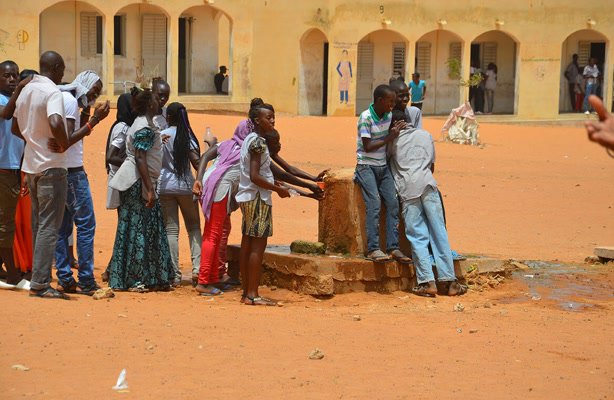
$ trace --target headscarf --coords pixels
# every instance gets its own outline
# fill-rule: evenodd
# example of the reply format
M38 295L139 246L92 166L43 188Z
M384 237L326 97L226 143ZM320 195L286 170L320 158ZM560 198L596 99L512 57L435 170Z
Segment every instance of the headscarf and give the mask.
M204 216L208 221L210 214L216 188L219 182L227 170L238 163L240 161L241 147L245 138L254 130L254 126L251 120L247 119L240 122L235 130L232 138L219 144L217 152L218 154L216 166L214 170L208 178L201 197L201 204Z
M78 74L73 82L69 84L63 85L59 85L58 87L61 91L68 92L75 91L75 97L78 101L81 107L85 107L89 106L88 100L86 95L99 80L101 80L95 71L90 70L86 70Z
M125 123L129 127L132 125L137 116L132 110L132 95L129 93L125 93L120 95L117 102L117 111L116 120L111 127L108 136L106 145L105 156L105 166L108 174L110 167L106 162L108 155L112 133L115 126L119 123Z

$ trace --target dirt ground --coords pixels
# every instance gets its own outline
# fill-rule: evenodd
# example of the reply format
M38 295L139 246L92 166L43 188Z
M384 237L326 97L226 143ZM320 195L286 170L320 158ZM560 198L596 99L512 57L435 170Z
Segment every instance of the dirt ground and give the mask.
M149 399L252 398L347 398L406 399L410 398L605 399L614 397L614 349L612 344L614 275L610 266L572 268L540 281L521 275L496 289L471 293L461 298L423 299L400 292L389 294L355 293L322 300L264 287L262 294L285 301L281 309L240 306L238 293L232 292L214 300L196 296L189 285L170 293L118 294L115 299L98 301L82 296L70 302L34 300L23 293L0 292L6 330L0 338L0 399L120 398ZM597 244L612 245L614 238L614 162L600 147L588 142L581 126L528 126L483 124L480 129L483 149L437 142L436 178L444 195L451 241L457 252L500 257L581 263ZM313 174L325 168L352 168L355 158L355 118L278 117L277 127L282 136L282 157ZM110 256L114 241L115 212L105 210L106 177L103 165L104 145L115 112L85 142L85 157L96 209L96 274L100 275ZM286 244L295 239L317 240L317 202L304 198L281 199L274 199L275 234L269 243ZM230 137L240 116L191 114L191 123L200 136L208 125L222 139ZM122 369L126 367L130 393L116 393L111 389ZM180 256L185 273L189 272L187 235L181 234ZM426 118L425 127L438 139L443 120ZM240 213L234 213L231 243L239 243ZM322 360L310 360L307 355L317 347L326 355ZM464 304L464 312L453 312L456 302ZM11 368L18 363L29 367L29 372Z

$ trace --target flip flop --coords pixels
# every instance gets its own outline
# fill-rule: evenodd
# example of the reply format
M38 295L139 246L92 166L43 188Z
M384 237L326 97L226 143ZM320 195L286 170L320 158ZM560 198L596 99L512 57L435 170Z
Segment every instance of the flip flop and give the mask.
M246 296L245 301L244 299L244 304L248 305L257 306L277 306L277 302L272 300L261 297L260 296L251 298L253 297Z
M206 292L199 292L200 294L200 296L211 297L221 295L224 293L223 291L217 288L213 287L212 289Z
M386 254L380 250L375 250L369 253L368 253L366 258L372 261L377 262L384 262L392 259L392 257Z
M70 296L67 295L51 287L46 288L41 290L30 290L29 297L36 297L50 299L57 299L70 300Z

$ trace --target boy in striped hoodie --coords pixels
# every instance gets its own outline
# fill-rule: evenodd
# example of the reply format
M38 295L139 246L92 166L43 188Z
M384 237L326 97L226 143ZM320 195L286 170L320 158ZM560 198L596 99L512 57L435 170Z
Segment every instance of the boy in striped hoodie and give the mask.
M373 92L373 104L359 116L357 131L357 163L354 180L360 186L366 208L367 258L377 262L387 261L392 258L405 263L412 261L400 251L399 246L398 226L399 218L399 205L393 178L387 162L387 144L393 141L399 134L400 129L403 125L402 121L391 126L391 112L396 102L396 92L387 85L380 85ZM379 230L379 218L382 199L386 207L386 253L380 249Z

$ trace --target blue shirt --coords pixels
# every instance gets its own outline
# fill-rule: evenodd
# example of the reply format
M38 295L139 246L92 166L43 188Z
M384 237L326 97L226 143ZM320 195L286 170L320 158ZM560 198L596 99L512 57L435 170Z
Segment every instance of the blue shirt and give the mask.
M411 102L415 103L420 102L422 101L423 93L424 93L424 89L426 85L424 80L420 80L418 84L417 84L412 80L409 85L410 85L411 91Z
M0 118L0 169L20 169L21 165L21 161L23 154L25 142L12 134L11 130L12 122L12 118L7 120ZM0 106L6 106L8 103L9 99L10 98L0 93Z

